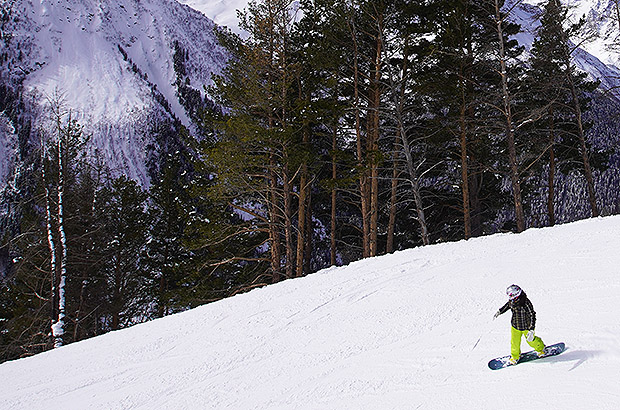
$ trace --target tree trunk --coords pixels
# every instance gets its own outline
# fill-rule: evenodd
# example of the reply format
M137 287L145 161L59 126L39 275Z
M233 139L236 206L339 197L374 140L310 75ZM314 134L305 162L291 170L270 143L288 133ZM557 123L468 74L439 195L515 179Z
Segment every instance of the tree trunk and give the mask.
M416 166L415 166L413 157L411 153L411 148L405 132L402 118L399 118L399 131L403 148L403 152L406 160L407 169L409 176L409 180L414 198L414 202L416 207L417 219L420 226L420 234L424 245L430 244L430 241L428 227L425 218L425 213L419 182L419 178Z
M298 227L296 261L296 277L301 277L304 273L304 265L306 242L306 229L307 225L306 220L307 216L308 188L308 173L307 164L302 165L299 188L298 213L298 219L297 223Z
M465 98L465 92L463 88L462 95L463 101L462 101L459 120L460 126L460 149L462 189L463 220L464 226L464 235L465 239L469 239L472 235L471 230L471 217L470 202L469 179L467 140L467 130L465 118L466 109Z
M420 234L424 245L430 244L430 241L421 192L420 193L419 177L412 153L411 147L406 132L404 119L405 89L405 85L408 69L408 54L409 52L408 41L406 41L404 49L402 76L400 82L400 90L396 104L395 118L397 125L397 132L401 143L402 149L405 159L407 171L409 175L409 180L414 198L414 202L416 207L417 219L420 226Z
M112 318L111 327L112 330L118 330L120 326L120 309L122 297L122 274L118 266L120 254L119 256L117 252L116 258L115 256L116 262L114 269L113 284L111 299L112 303L111 310L111 314Z
M269 147L268 182L269 235L270 247L270 261L271 267L272 283L278 283L282 278L281 265L282 261L281 248L281 217L282 217L278 194L278 176L276 170L278 166L275 151L273 147ZM259 30L266 30L268 35L267 48L268 57L266 79L267 94L269 99L269 106L267 116L267 129L272 132L276 125L276 113L277 107L272 107L278 99L278 95L282 91L278 88L277 79L278 64L276 60L276 29L275 25L276 13L273 2L268 2L267 19L265 26L260 27Z
M332 177L331 200L330 232L330 265L335 267L337 259L336 231L337 229L337 191L336 187L337 173L337 159L336 155L337 145L337 127L335 124L332 135Z
M269 211L270 215L269 222L271 266L272 279L272 283L276 283L280 281L281 277L281 262L280 239L278 202L277 187L277 177L275 171L275 163L273 152L270 156L269 179L269 194L270 198Z
M307 193L307 203L306 210L307 208L306 226L305 233L306 231L305 244L304 273L305 276L311 273L312 250L313 246L313 236L312 234L314 230L313 222L312 201L312 191L309 185Z
M289 179L289 174L288 167L285 163L283 177L282 175L283 180L284 212L284 232L285 236L286 258L285 273L287 279L294 277L295 267L295 247L293 239L292 210L292 195L291 182ZM285 157L285 162L289 159Z
M161 274L159 284L159 293L160 301L158 309L158 317L162 318L163 317L168 314L168 304L166 298L166 294L168 286L167 275L166 276L165 266L161 270ZM167 244L163 251L163 259L164 263L159 266L164 266L169 261L170 254L170 250ZM164 236L168 238L171 236L168 228ZM169 222L167 225L170 226Z
M482 176L479 165L475 165L475 161L471 161L472 159L470 154L469 179L469 195L470 211L471 233L472 237L478 237L483 234L482 223L482 204L480 198L480 194L482 187Z
M43 154L42 169L42 178L45 189L46 211L46 225L48 246L50 261L51 296L50 299L51 304L50 315L50 334L53 335L53 327L58 317L57 288L57 256L56 243L54 239L54 226L52 212L52 194L50 191L50 184L47 180L46 163L50 162L50 158L47 155L46 141L41 140ZM54 343L53 337L52 342Z
M88 284L88 280L84 279L82 283L80 294L80 298L78 308L75 314L75 323L73 335L73 343L80 340L79 336L79 332L81 324L83 308L84 308L86 289Z
M459 50L459 86L461 94L460 97L459 124L459 138L461 173L461 183L464 237L466 239L472 238L472 215L470 181L469 150L467 115L471 108L468 111L468 92L471 91L472 75L472 68L469 62L473 53L472 50L471 36L462 35ZM469 11L466 6L462 15L462 25L469 24ZM467 6L467 3L462 4Z
M555 142L554 127L553 108L550 108L550 120L549 143L549 164L548 187L547 208L548 210L549 226L554 226L555 224L554 195L555 196L554 190L555 170Z
M299 277L303 276L306 239L306 199L306 189L302 186L307 185L307 177L303 174L300 179L299 205L298 214L298 228L297 239L296 262L296 272L295 276Z
M582 113L577 94L574 81L571 74L572 71L570 63L567 66L567 79L569 83L578 128L578 135L580 147L580 152L584 169L584 175L586 179L586 183L589 200L591 208L592 217L599 217L599 211L596 199L593 176L587 148L583 126Z
M565 31L561 30L562 41L566 46L564 49L565 75L571 94L572 101L577 123L580 155L581 155L586 181L588 195L591 208L592 217L599 217L599 211L596 199L593 176L586 142L581 109L573 75L574 69L569 49L570 42Z
M383 13L380 9L376 17L377 24L377 33L375 41L375 54L372 68L369 98L368 145L367 153L371 155L369 210L370 212L370 241L369 246L370 256L376 256L378 251L378 225L379 203L379 147L378 143L380 136L380 110L382 90L381 85L383 54Z
M394 238L396 218L398 179L399 174L398 167L398 159L399 155L398 142L398 138L396 138L394 143L392 164L393 170L391 184L390 204L386 246L386 253L391 254L394 250Z
M353 73L354 71L353 82L355 118L356 147L357 161L359 176L360 207L362 224L362 258L370 257L370 232L369 209L369 197L368 176L364 159L364 152L363 148L364 144L363 137L361 130L360 106L359 85L359 53L357 39L357 31L353 16L350 21L350 25L353 48Z
M63 138L61 134L61 130L59 127L58 150L58 163L59 171L58 194L58 206L57 213L60 254L60 272L58 288L58 314L56 322L52 325L52 333L54 340L54 348L61 347L64 343L66 308L66 291L67 269L67 246L64 217L64 208L65 176L64 145L62 142Z

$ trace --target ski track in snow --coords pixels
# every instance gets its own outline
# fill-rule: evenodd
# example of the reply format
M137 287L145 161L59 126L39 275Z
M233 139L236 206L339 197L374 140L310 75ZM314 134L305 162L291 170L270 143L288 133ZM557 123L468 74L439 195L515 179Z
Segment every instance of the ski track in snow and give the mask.
M513 409L582 408L616 409L620 398L616 383L620 375L620 324L616 317L620 296L620 217L604 217L560 226L423 247L327 269L304 278L290 280L178 314L67 346L29 358L0 364L0 409L43 409L56 408L79 409L318 409ZM564 354L496 371L488 370L488 360L509 353L510 313L491 320L496 310L505 303L504 288L515 282L524 288L537 310L537 333L548 344L564 341L568 347ZM523 350L530 350L524 341Z

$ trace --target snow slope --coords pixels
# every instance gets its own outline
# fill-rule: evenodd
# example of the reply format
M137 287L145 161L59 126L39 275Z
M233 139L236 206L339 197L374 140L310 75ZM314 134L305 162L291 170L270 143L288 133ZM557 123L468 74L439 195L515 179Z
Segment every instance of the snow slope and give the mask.
M584 15L587 20L587 28L586 33L594 31L599 35L593 36L586 36L585 41L581 47L589 53L597 57L605 64L620 67L620 50L617 43L620 38L619 23L616 18L617 14L615 0L567 0L566 3L575 19Z
M620 397L617 385L620 374L620 322L616 311L620 301L620 217L606 217L549 228L529 230L519 235L505 234L414 249L330 269L299 279L291 280L188 311L31 357L0 365L0 408L5 409L358 409L617 409ZM494 312L505 303L504 287L516 282L526 290L538 313L537 331L546 343L565 342L568 350L561 355L497 371L487 369L488 359L509 353L509 313L492 320Z

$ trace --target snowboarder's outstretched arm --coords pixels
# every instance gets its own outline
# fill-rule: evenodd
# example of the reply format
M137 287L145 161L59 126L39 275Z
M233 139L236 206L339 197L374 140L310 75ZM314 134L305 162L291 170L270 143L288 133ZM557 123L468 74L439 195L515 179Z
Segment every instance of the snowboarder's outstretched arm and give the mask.
M510 302L508 302L498 310L494 316L494 320L496 318L500 315L504 313L510 309Z

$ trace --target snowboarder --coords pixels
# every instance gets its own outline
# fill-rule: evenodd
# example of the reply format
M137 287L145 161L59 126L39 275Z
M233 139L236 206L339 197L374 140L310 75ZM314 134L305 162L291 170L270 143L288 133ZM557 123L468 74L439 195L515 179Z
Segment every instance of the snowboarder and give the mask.
M507 288L506 292L510 300L495 313L494 319L511 309L512 310L511 329L511 357L508 364L513 365L517 363L521 354L521 337L524 336L528 344L535 350L539 357L545 355L545 345L541 338L535 335L536 314L532 304L523 290L518 286L513 284Z

